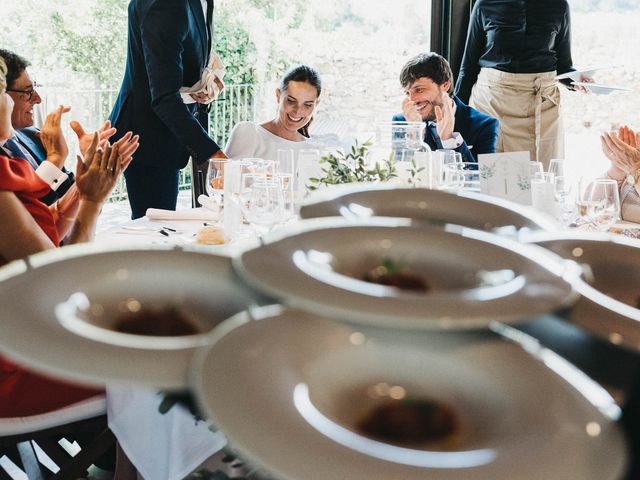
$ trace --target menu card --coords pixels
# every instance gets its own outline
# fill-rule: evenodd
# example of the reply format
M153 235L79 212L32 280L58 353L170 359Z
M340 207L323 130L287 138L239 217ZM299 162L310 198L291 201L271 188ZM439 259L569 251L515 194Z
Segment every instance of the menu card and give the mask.
M481 192L490 195L503 198L527 205L531 205L530 159L530 155L528 151L514 152L487 154L478 154L478 160Z

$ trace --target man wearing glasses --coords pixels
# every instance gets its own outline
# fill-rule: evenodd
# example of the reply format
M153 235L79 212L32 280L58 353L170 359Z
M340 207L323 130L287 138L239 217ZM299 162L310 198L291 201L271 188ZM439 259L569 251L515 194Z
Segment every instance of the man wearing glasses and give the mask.
M4 59L8 69L7 76L7 92L14 102L14 106L11 119L15 135L0 147L0 153L12 157L23 158L28 161L42 179L50 185L51 191L41 199L44 203L51 205L66 193L73 184L75 176L64 168L64 158L55 164L50 161L45 161L47 153L38 135L39 130L33 127L34 123L34 117L33 110L35 105L40 104L42 100L37 91L38 85L32 78L27 69L30 65L28 61L15 53L5 50L0 50L0 56Z

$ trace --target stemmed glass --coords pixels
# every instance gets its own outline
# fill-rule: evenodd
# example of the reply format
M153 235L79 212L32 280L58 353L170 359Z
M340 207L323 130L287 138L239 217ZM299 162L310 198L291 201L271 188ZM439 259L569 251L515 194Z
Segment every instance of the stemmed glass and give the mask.
M574 210L573 205L570 199L572 191L572 186L566 177L561 175L554 177L554 193L557 206L557 215L559 220L563 225L567 225L570 221Z
M606 231L618 221L620 217L620 202L617 182L612 179L597 179L592 184L590 188L589 201L587 209L587 215L592 224L600 231Z
M579 224L590 224L591 222L588 214L588 210L590 201L591 191L595 179L587 177L581 177L579 180L575 200L577 210L578 218L575 222Z
M269 232L274 226L280 222L283 216L283 208L284 203L282 189L279 182L271 180L259 180L252 183L248 204L245 208L246 217L253 226L260 237Z
M549 165L548 169L548 173L552 173L556 177L564 177L565 173L564 164L564 160L562 159L551 159Z
M207 193L211 197L219 196L222 197L224 190L224 171L228 161L227 159L210 159L207 171L206 188Z

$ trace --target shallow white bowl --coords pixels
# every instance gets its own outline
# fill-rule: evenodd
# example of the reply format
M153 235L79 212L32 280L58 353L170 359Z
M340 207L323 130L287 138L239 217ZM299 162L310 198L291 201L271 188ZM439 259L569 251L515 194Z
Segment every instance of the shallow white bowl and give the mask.
M133 247L88 244L61 248L35 255L9 265L0 271L3 295L13 300L4 303L0 316L1 325L0 350L23 364L53 375L92 384L122 383L167 388L184 388L189 360L196 346L206 344L207 334L184 337L151 337L118 333L109 330L107 316L102 324L92 325L88 319L77 318L75 322L60 322L54 313L55 308L80 291L108 312L123 299L134 298L143 304L172 305L182 306L197 314L197 320L210 329L228 317L266 301L264 297L244 286L233 272L229 258L210 254L197 247L182 248L166 246Z
M495 197L467 191L451 192L419 188L407 188L383 184L351 184L319 190L309 195L300 210L300 218L312 218L336 216L342 216L348 219L365 219L375 216L410 218L433 224L451 223L477 229L489 231L498 228L511 227L515 229L547 230L556 228L553 222L533 209Z
M640 299L640 241L614 235L572 232L556 233L543 232L524 236L522 240L533 242L552 251L561 257L572 260L583 266L584 274L574 285L580 296L578 300L566 316L569 321L611 343L640 351L640 310L638 306Z
M345 321L368 325L408 329L443 329L485 328L493 321L510 322L522 320L570 305L576 299L570 283L577 270L574 265L564 264L540 248L529 246L485 232L450 225L445 229L412 224L410 220L379 217L365 222L352 222L339 218L330 218L306 220L288 230L270 237L266 245L243 253L233 261L235 268L249 284L295 307ZM408 270L421 275L432 289L425 293L416 293L362 281L362 275L378 265L386 258L405 265Z
M454 480L488 479L497 480L611 480L619 478L627 461L623 436L615 421L621 412L607 393L565 361L533 342L525 349L490 332L403 332L394 336L370 334L299 311L269 309L257 321L232 320L222 325L217 340L209 350L202 349L194 359L191 382L200 406L242 454L281 480L318 480L343 478L351 480L425 479ZM404 448L373 440L359 434L355 425L366 409L370 398L365 392L382 384L415 398L431 398L448 404L460 418L462 437L458 444L446 450Z

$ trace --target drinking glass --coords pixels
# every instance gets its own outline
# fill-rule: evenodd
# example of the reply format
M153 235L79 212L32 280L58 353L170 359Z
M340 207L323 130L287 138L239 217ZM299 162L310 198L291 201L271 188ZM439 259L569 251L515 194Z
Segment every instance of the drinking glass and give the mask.
M295 170L294 169L294 153L292 149L277 149L277 160L276 173L284 173L293 174Z
M251 193L248 205L246 209L247 217L250 222L254 227L257 234L261 237L272 229L277 224L282 220L283 214L283 198L282 189L279 183L271 180L254 182L251 188Z
M442 164L445 166L451 164L462 164L462 155L454 150L450 149L440 149L436 150L437 154L441 155L443 159Z
M229 161L228 159L210 159L207 172L206 190L209 196L215 196L217 195L222 196L224 192L224 170Z
M448 164L443 166L443 177L442 186L445 188L451 188L457 190L463 188L465 183L465 178L461 166L455 164Z
M618 221L620 217L620 202L617 182L612 179L597 179L591 184L588 208L587 213L590 221L599 231L606 231Z
M564 225L569 224L572 219L572 216L574 212L574 206L571 201L572 185L565 176L558 175L554 177L554 193L556 205L556 213L559 221Z
M248 206L251 199L253 186L254 184L259 183L266 182L267 178L266 174L262 173L244 173L241 178L239 194L241 205Z
M319 178L323 176L322 168L319 162L320 158L320 151L316 149L301 149L298 153L298 166L297 177L294 181L294 191L306 193L307 185L310 184L309 178Z
M534 161L530 161L529 164L529 170L530 178L534 178L535 174L538 173L543 173L544 171L542 162Z
M564 169L564 160L562 159L551 159L549 165L548 169L548 173L552 173L556 177L560 176L564 177L565 174Z
M536 172L531 179L531 190L532 206L538 210L551 215L554 215L555 209L554 175L552 173L544 172Z
M581 177L577 185L577 189L575 199L575 201L578 217L576 221L577 224L592 224L588 214L589 205L591 200L591 191L595 180L591 177Z

